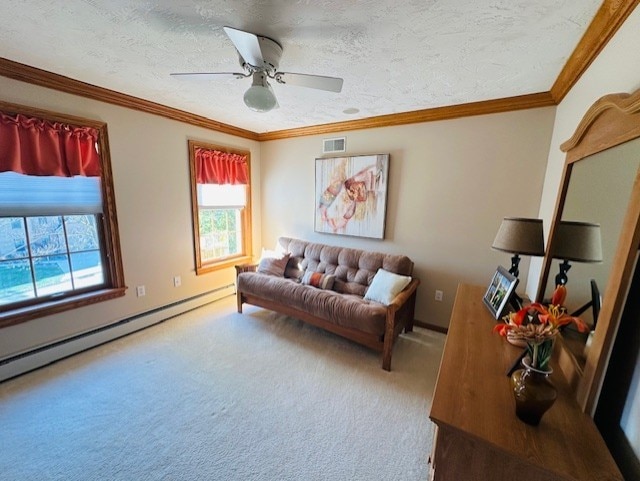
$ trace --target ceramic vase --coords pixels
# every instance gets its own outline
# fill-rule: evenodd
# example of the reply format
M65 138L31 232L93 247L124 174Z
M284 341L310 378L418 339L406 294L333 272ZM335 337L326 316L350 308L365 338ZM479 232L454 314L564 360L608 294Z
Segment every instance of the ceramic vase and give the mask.
M549 379L552 369L544 371L531 367L529 358L525 358L522 362L524 369L520 369L514 372L511 377L511 385L516 405L516 413L517 417L527 424L535 426L538 425L543 415L553 404L557 397L557 390Z

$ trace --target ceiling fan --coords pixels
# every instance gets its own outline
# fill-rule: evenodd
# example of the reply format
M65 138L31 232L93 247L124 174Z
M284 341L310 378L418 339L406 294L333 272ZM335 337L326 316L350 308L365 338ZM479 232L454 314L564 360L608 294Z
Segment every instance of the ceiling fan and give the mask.
M196 76L200 78L217 75L232 75L238 79L252 77L252 86L244 93L244 102L250 109L260 112L267 112L279 106L268 79L274 80L279 84L305 87L335 92L341 92L344 79L332 77L294 73L278 71L279 63L283 50L282 46L273 39L226 26L223 29L234 45L239 55L239 60L244 72L221 72L171 73L170 75L176 77Z

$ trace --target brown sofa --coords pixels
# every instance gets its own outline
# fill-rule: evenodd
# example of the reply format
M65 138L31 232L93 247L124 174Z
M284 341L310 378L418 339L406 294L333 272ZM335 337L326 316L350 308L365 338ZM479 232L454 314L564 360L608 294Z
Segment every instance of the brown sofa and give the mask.
M237 266L237 304L239 313L244 302L282 313L309 323L350 339L382 353L382 367L389 372L394 341L404 328L406 333L413 329L416 290L420 280L412 278L409 284L386 305L365 299L366 293L379 268L403 276L411 276L414 264L408 257L333 246L282 237L277 241L282 250L290 255L283 265L284 272L282 276L258 272L258 264ZM332 281L332 288L320 288L305 284L311 272L323 274Z

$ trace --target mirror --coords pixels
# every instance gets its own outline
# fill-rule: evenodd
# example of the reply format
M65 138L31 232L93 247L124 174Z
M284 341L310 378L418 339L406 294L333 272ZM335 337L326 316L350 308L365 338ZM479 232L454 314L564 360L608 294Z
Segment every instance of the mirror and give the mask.
M640 164L640 139L636 139L589 156L574 163L571 171L563 209L560 215L561 221L580 221L600 224L602 247L602 262L598 263L571 262L571 267L567 274L568 278L567 286L568 294L566 306L569 313L574 313L592 301L591 279L595 281L600 297L605 293L624 218L631 195L634 180ZM564 332L565 341L579 366L583 368L586 361L588 333L580 334L571 324ZM555 276L563 259L553 259L544 294L544 299L549 299L555 288ZM593 318L593 309L589 307L578 315L592 328L597 320Z
M568 311L591 300L590 280L595 279L601 295L602 303L595 329L588 338L571 339L567 331L558 339L556 352L559 367L575 390L576 399L584 411L593 416L607 364L611 355L621 315L625 305L640 241L640 89L632 94L609 94L597 100L586 112L572 137L560 147L567 155L548 240L536 300L542 301L551 295L560 261L551 257L557 242L556 234L561 221L581 221L601 224L603 260L602 264L582 264L572 261L568 276ZM579 316L588 322L593 322L586 311Z

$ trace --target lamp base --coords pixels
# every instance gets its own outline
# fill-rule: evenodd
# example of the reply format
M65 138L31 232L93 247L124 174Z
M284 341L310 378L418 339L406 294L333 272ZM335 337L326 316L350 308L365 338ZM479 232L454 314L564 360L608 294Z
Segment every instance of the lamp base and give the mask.
M559 266L559 272L555 278L556 286L561 285L566 285L568 281L567 274L571 267L568 260L565 259Z

